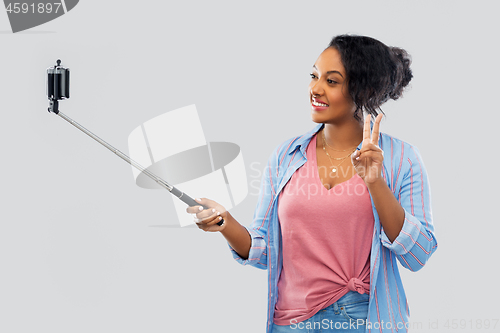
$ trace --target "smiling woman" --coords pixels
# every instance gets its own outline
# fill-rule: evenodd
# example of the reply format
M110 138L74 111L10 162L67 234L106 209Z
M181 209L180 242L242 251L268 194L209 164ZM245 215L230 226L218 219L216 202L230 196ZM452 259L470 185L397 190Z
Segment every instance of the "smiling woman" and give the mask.
M312 113L312 120L316 122L322 122L328 117L342 118L346 117L351 118L353 103L347 90L346 81L346 73L339 52L333 48L327 48L320 56L314 66L311 75L311 81L309 88L311 95L312 110L317 112ZM326 110L336 111L334 113L330 112L325 113Z
M413 272L421 269L437 248L432 220L429 187L427 173L417 148L380 131L381 105L389 99L398 99L412 78L409 56L403 49L388 46L371 37L342 35L334 38L313 65L309 87L312 121L318 123L309 133L286 140L272 153L262 180L257 208L250 226L243 226L219 204L206 198L196 200L201 206L187 208L188 213L195 214L198 227L206 231L220 231L227 241L234 258L241 264L269 270L267 333L306 331L311 332L337 331L348 332L367 332L373 329L378 332L408 332L409 308L396 262ZM216 223L223 218L226 222L219 227ZM201 204L210 208L202 211Z

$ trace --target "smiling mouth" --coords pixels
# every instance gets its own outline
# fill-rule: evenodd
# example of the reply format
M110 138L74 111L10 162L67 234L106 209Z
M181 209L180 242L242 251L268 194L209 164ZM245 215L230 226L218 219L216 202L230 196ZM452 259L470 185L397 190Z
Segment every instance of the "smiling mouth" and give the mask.
M312 105L317 106L327 107L329 106L328 104L320 103L316 101L313 100L312 103Z

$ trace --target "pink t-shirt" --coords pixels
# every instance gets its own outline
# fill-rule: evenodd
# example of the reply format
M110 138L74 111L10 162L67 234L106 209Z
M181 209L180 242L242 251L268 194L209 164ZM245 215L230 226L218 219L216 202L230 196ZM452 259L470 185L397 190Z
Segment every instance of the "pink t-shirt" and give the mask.
M278 212L282 236L282 246L283 266L278 282L278 296L274 316L274 323L278 325L289 325L294 322L300 322L311 317L320 310L334 303L350 290L369 294L370 270L370 254L374 223L371 201L368 190L363 180L356 174L350 179L327 190L319 178L316 155L316 136L314 136L307 149L307 162L293 174L290 180L284 188L279 197Z

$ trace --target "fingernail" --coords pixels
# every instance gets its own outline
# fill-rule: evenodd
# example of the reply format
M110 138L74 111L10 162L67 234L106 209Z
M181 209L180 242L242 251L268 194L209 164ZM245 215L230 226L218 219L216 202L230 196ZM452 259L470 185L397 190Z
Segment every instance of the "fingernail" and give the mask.
M199 198L195 198L195 202L196 201L200 202L202 200Z
M213 209L212 208L212 212L215 212L217 210Z
M201 207L200 205L199 210L202 211L203 209L202 205Z
M217 215L220 215L220 212L217 212Z

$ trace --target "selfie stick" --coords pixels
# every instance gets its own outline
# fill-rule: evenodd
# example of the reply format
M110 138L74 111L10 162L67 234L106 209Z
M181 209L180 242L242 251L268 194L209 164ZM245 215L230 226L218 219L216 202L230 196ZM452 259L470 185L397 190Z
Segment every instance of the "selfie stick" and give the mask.
M60 66L61 61L57 59L57 66L47 68L47 95L49 99L49 113L55 113L97 141L131 165L152 179L171 193L189 206L195 206L200 205L205 209L209 208L198 203L192 198L164 180L155 175L135 161L94 134L58 110L58 100L61 100L69 98L69 70ZM223 224L224 220L222 219L216 224L220 226Z

